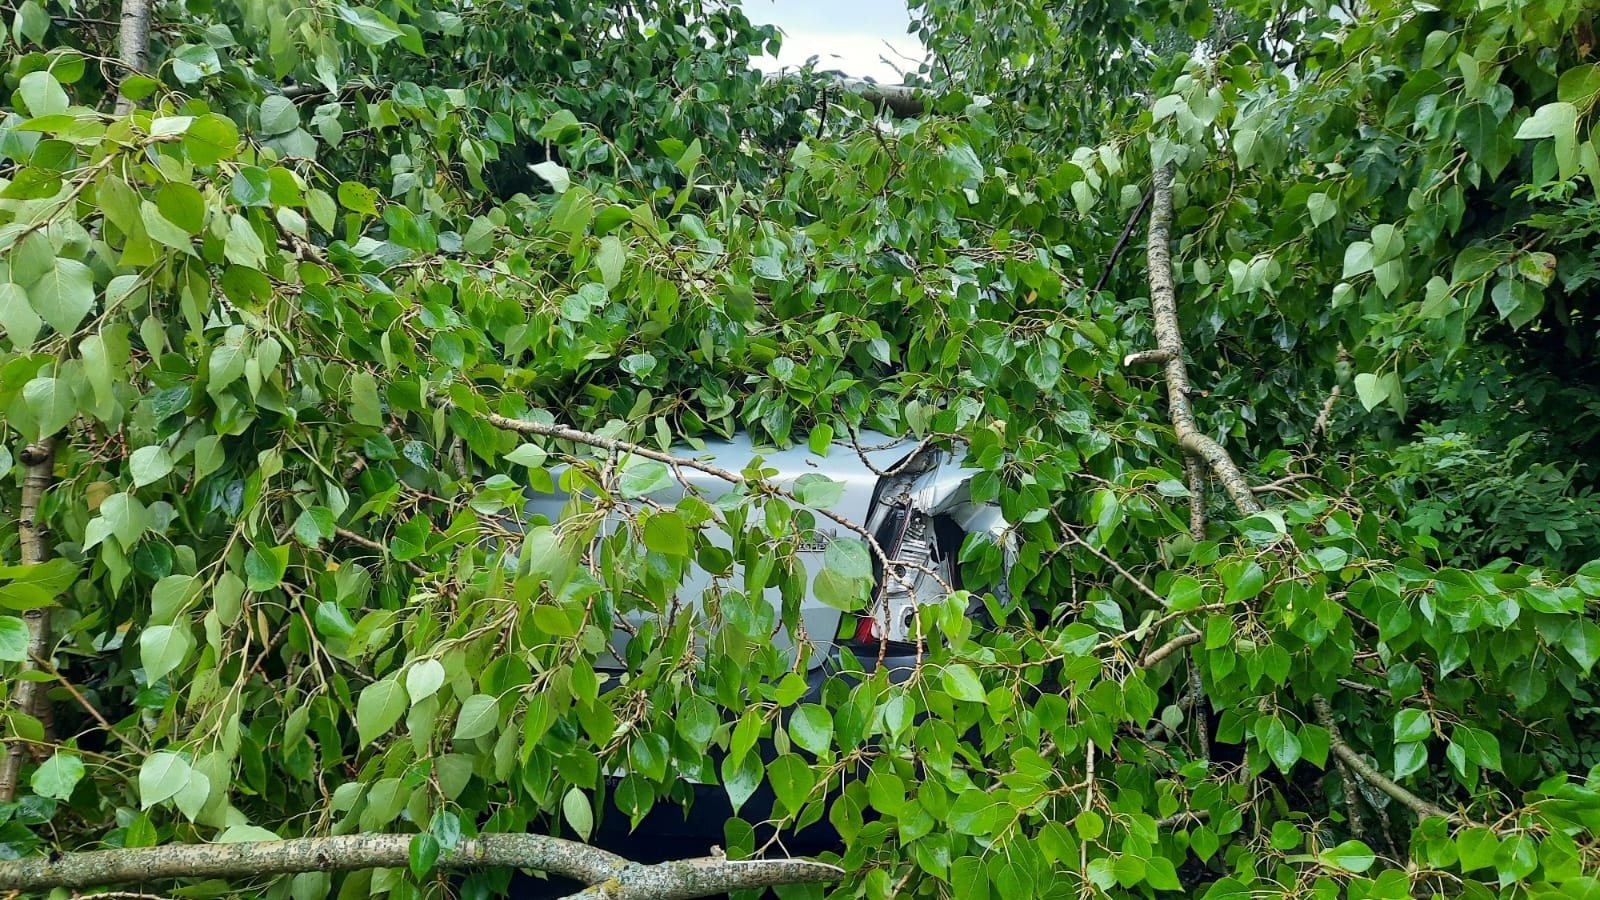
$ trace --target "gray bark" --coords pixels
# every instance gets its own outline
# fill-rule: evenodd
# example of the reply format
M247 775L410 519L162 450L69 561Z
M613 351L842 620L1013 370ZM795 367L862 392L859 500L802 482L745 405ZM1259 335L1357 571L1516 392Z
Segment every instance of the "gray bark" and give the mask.
M58 888L77 889L123 883L139 883L184 878L233 878L320 871L324 872L407 867L412 835L366 834L245 843L169 845L162 847L95 851L0 861L0 891L42 891ZM735 890L838 880L845 871L829 864L796 859L734 861L718 857L644 865L578 842L535 834L491 834L464 841L452 852L439 858L438 867L451 870L493 866L533 869L591 885L575 897L617 900L687 900Z
M1171 172L1164 168L1154 173L1153 200L1150 216L1147 249L1152 311L1159 350L1165 354L1164 368L1169 404L1169 414L1177 439L1187 454L1204 462L1223 484L1240 515L1251 515L1262 510L1247 481L1223 446L1199 429L1190 400L1191 384L1183 357L1184 351L1178 317L1169 245L1172 211Z
M24 448L21 457L25 467L18 525L21 564L36 565L46 562L47 552L45 530L39 520L39 510L45 493L53 482L56 444L54 437L47 437ZM27 658L21 666L24 672L38 668L38 661L50 654L50 611L48 607L25 610L23 617L28 636ZM18 711L46 722L51 719L45 686L37 682L19 678L13 682L13 702ZM27 747L22 741L12 741L0 766L0 803L14 800Z
M120 62L132 73L144 73L148 70L149 38L153 0L123 0L120 21L118 45ZM119 95L116 106L116 114L121 115L129 114L135 105L132 100Z

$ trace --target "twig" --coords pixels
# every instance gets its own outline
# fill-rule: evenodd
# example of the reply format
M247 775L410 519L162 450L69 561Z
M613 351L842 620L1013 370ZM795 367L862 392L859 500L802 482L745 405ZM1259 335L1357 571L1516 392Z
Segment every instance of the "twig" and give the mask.
M1165 366L1169 411L1175 434L1185 452L1204 461L1223 484L1241 515L1260 513L1263 508L1235 463L1222 445L1199 429L1190 400L1191 383L1183 359L1183 345L1177 310L1169 243L1172 210L1171 173L1167 167L1155 172L1147 247L1152 312L1159 348L1168 354Z
M0 862L0 890L33 891L184 878L211 878L407 867L412 834L366 834L227 844L188 844L44 855ZM799 859L733 861L717 856L644 865L584 844L537 834L488 834L465 840L436 863L443 870L494 866L536 869L594 886L574 896L615 900L688 900L732 891L789 884L838 881L846 872L837 866Z
M373 551L385 557L389 557L389 549L381 543L344 528L340 527L335 530L336 536ZM408 560L403 563L417 575L424 576L428 574L427 570L413 561Z
M1331 750L1339 759L1369 784L1393 798L1410 809L1421 818L1442 817L1459 824L1474 824L1463 815L1448 811L1419 797L1383 774L1368 763L1341 738L1330 704L1321 694L1314 696L1313 703L1319 722L1329 733Z
M48 660L41 657L35 659L36 664L47 669L78 703L85 710L90 714L103 729L127 745L136 752L141 754L145 753L144 749L137 743L122 733L111 724L97 708L93 706L73 684L54 666Z
M56 453L56 439L51 435L23 448L21 459L26 466L22 487L18 526L21 563L26 566L43 564L47 555L45 529L40 520L40 507L45 493L53 482ZM49 657L50 606L25 610L23 617L28 636L27 653L22 666L23 673L37 669L36 660ZM27 744L11 743L0 766L0 802L11 803L15 798ZM48 703L47 695L36 682L20 677L14 682L15 705L19 713L41 719L40 708Z
M1110 276L1120 256L1126 247L1138 223L1142 218L1145 210L1151 201L1154 190L1152 185L1144 194L1127 222L1104 267L1091 293L1098 294L1103 288Z
M804 507L852 532L864 542L877 560L883 564L885 572L898 579L909 592L915 593L915 587L905 575L905 571L914 571L933 580L948 595L955 590L943 575L931 568L890 557L870 530L833 510L805 503L792 491L765 480L753 481L742 474L692 458L675 456L637 444L560 425L550 425L489 413L484 415L488 422L498 428L523 434L553 438L590 446L616 454L632 455L667 465L683 484L682 469L694 469L737 486L750 486L785 499L800 507Z

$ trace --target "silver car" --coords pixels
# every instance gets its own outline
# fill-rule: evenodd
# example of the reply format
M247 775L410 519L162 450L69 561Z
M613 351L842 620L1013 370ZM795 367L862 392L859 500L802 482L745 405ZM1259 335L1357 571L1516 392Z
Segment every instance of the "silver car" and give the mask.
M970 485L978 471L960 466L960 449L953 452L924 441L863 432L855 443L835 442L822 454L803 446L782 450L760 447L746 436L706 442L702 451L680 449L673 452L738 474L759 457L762 468L776 471L769 483L792 490L801 477L821 475L843 486L841 495L827 510L872 534L890 562L887 573L881 559L874 560L870 600L866 613L848 614L818 598L813 589L830 541L860 540L857 533L820 514L814 533L796 549L808 588L799 605L799 621L811 646L806 662L814 687L843 650L855 650L862 663L905 667L916 663L917 607L946 600L948 586L960 586L956 560L970 534L1001 546L1007 569L1013 554L1011 531L997 504L972 502ZM727 480L696 469L682 467L680 479L631 501L641 507L651 503L670 507L691 491L710 503L734 488ZM694 565L681 582L672 615L697 615L706 591L740 586L741 573L721 581ZM531 494L524 512L532 523L542 518L561 533L572 496L560 491ZM631 636L655 613L635 611L614 630L611 652L595 662L598 668L622 669ZM614 511L598 531L597 541L624 525L622 514ZM779 647L796 653L791 636L781 629L773 636ZM779 589L769 585L762 595L780 613ZM727 535L713 530L713 542L728 547ZM1003 577L1000 584L984 587L1004 592Z

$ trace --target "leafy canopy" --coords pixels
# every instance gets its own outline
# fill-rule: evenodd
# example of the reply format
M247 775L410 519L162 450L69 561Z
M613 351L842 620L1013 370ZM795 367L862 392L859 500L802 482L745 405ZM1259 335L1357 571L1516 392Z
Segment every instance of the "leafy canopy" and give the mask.
M1595 258L1592 3L1321 6L932 1L917 7L932 59L924 115L894 122L809 76L765 82L746 63L778 35L716 1L161 5L148 76L110 66L111 20L27 0L8 10L7 104L0 122L0 466L8 508L21 504L27 443L60 435L43 506L49 560L22 566L17 528L0 530L0 665L53 684L54 723L11 709L5 737L42 749L0 828L12 853L356 832L414 832L412 868L200 886L288 897L445 894L436 859L476 832L539 830L590 836L600 821L691 801L693 783L721 785L740 812L724 829L730 856L756 853L761 821L791 831L826 819L842 836L840 896L1571 897L1600 893L1594 872L1600 798L1591 731L1600 569L1567 538L1587 525L1496 501L1553 479L1551 507L1587 501ZM905 681L847 671L814 698L772 633L794 637L805 576L797 554L822 513L749 473L738 490L601 522L664 477L573 442L514 434L493 417L564 424L658 449L736 431L821 449L861 428L928 435L964 448L975 500L997 502L1014 528L1015 566L981 541L962 550L963 583L981 591L976 627L964 591L925 612L925 662ZM1157 378L1122 358L1154 346L1138 221L1152 170L1173 167L1180 316L1203 421L1263 488L1264 513L1240 518L1213 485L1200 485L1209 527L1190 533L1190 493ZM1470 429L1505 486L1444 471L1450 428ZM666 615L691 563L723 576L700 617ZM55 604L50 659L32 676L22 611ZM522 497L560 483L575 499L558 523L522 521ZM628 643L626 675L607 667L613 624L640 611L662 614ZM470 897L503 892L508 873L487 870L458 885ZM858 577L859 554L836 553L829 577ZM765 784L776 805L744 806ZM140 108L109 115L118 91Z

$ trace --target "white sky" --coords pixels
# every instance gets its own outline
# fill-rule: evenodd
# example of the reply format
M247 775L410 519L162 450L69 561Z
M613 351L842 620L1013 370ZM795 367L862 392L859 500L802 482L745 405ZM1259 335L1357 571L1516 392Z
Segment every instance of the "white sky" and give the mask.
M904 0L744 0L741 7L754 23L777 25L784 34L782 53L776 59L767 55L754 60L755 67L768 72L784 67L800 67L810 56L817 55L820 70L838 69L854 77L870 77L881 83L899 83L902 77L879 57L887 57L904 70L914 71L923 51L916 35L906 33L911 19Z

